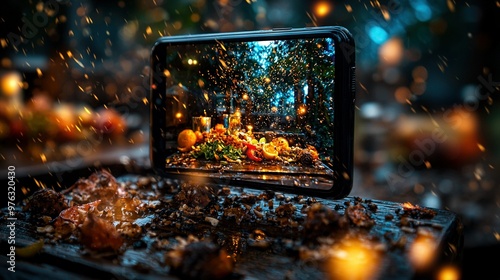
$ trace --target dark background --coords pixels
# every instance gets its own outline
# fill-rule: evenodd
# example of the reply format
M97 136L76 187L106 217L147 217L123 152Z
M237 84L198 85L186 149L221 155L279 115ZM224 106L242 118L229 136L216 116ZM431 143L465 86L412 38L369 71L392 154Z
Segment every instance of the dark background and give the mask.
M216 1L197 0L75 1L42 1L6 0L0 13L0 77L2 86L0 105L0 159L2 167L14 165L18 168L56 160L66 160L67 165L73 164L71 158L100 152L100 147L126 147L147 144L149 52L159 36L290 27L341 25L350 29L356 41L357 71L357 101L355 140L355 184L351 195L400 202L408 201L424 206L448 209L459 214L464 224L465 244L463 277L467 278L477 272L493 268L493 262L483 256L500 252L500 187L498 183L500 128L500 114L498 100L500 81L500 21L500 3L496 1L381 1L222 0ZM48 109L67 114L75 112L76 105L102 117L104 110L115 109L127 125L127 132L91 138L64 134L67 139L80 141L80 149L58 144L53 138L61 137L60 132L50 130L50 117L43 123L33 112L44 114ZM3 87L12 73L19 75L13 94ZM38 134L27 139L20 139L29 134L29 129L35 129ZM43 106L32 99L45 101ZM91 135L98 132L82 130ZM75 118L85 116L81 111Z

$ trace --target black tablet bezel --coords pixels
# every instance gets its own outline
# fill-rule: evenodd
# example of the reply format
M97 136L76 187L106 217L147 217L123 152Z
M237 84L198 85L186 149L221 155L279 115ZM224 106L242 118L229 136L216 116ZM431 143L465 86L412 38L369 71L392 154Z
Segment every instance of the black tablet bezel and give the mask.
M334 91L336 95L334 107L334 154L337 158L333 159L334 173L334 183L331 189L327 190L275 185L269 186L250 183L253 187L272 189L294 193L337 199L345 197L351 192L353 181L353 152L355 92L355 47L353 38L348 30L339 26L280 29L188 35L169 36L158 38L151 51L151 67L150 84L151 88L150 105L150 158L152 168L159 174L163 176L179 176L165 170L166 160L165 140L162 136L162 130L165 126L165 119L166 108L161 106L166 94L166 79L164 75L167 47L176 44L203 44L217 42L231 42L257 40L298 39L321 37L329 37L334 40L335 52L335 64L336 70ZM245 182L238 181L238 186Z

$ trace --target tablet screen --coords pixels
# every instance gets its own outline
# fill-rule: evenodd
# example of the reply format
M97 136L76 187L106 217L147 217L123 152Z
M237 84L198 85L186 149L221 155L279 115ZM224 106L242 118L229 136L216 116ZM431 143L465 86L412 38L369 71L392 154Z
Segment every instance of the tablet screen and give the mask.
M334 151L335 73L335 46L332 37L298 38L274 40L254 40L250 41L220 40L192 43L171 43L166 45L165 70L165 93L162 101L166 111L164 133L167 171L180 172L251 181L263 181L267 183L319 189L330 189L334 182L333 161L335 157Z

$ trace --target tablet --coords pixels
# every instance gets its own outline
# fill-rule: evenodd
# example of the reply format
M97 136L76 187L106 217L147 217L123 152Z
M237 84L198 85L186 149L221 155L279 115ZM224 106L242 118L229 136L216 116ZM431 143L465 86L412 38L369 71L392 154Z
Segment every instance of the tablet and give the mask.
M150 145L150 156L152 167L162 176L212 181L233 186L248 186L338 199L347 196L352 189L354 112L355 100L355 45L349 30L339 26L280 29L160 37L151 50Z

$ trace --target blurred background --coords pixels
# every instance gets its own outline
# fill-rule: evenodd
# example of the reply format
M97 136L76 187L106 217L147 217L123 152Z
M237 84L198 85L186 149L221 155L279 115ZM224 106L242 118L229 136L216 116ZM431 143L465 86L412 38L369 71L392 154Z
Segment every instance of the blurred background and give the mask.
M142 154L147 153L149 127L149 54L154 43L160 36L306 26L340 25L350 29L356 42L357 88L355 138L355 164L353 196L419 204L425 206L452 210L459 214L464 224L465 246L470 254L464 256L469 261L489 250L498 250L500 241L500 189L498 177L500 166L500 113L498 101L500 82L500 1L479 1L467 2L450 0L384 1L218 0L171 0L75 1L57 0L45 1L5 0L0 15L0 166L15 165L17 169L35 170L36 166L58 163L51 168L77 166L86 160L124 149Z

